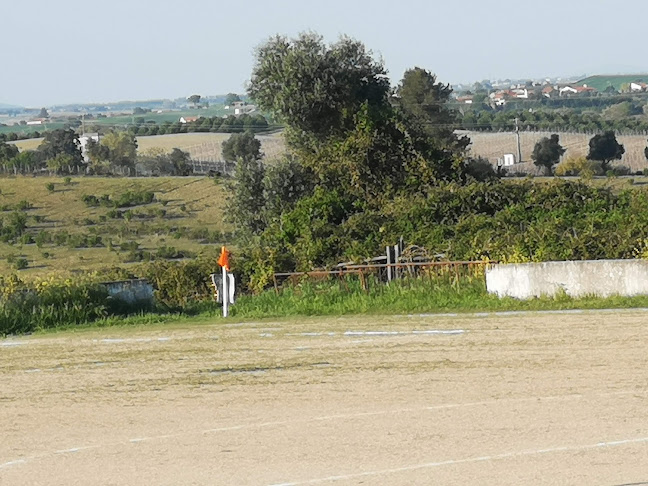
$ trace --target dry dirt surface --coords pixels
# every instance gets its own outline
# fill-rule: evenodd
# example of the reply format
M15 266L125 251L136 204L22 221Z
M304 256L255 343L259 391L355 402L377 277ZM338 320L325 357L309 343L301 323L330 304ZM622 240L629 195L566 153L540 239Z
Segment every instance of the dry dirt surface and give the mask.
M210 323L142 328L117 328L0 339L0 485L10 485L437 485L624 485L648 483L648 311L458 316L353 317L249 323Z

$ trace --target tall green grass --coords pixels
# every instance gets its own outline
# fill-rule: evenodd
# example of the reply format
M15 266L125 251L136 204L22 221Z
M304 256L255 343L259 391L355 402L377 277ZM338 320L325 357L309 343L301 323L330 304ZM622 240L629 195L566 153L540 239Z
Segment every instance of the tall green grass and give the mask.
M526 311L648 307L648 296L602 298L591 296L575 299L564 294L522 301L510 298L501 299L487 292L483 275L460 276L445 274L432 277L402 279L386 285L370 280L368 289L364 289L360 282L351 278L341 281L305 282L276 291L272 289L257 295L243 295L231 309L231 316L236 319L254 319L299 316L318 316L368 314L460 313L465 312ZM201 321L219 319L221 315L221 306L209 299L189 301L181 308L157 312L118 308L110 301L104 288L98 284L66 281L6 293L9 286L5 281L4 294L0 293L0 335L25 333L37 330L68 329L80 326L104 327L108 326L161 324L185 321Z
M371 285L368 291L363 290L359 282L331 283L305 283L284 289L277 293L272 289L256 296L242 296L231 309L231 315L241 318L260 318L267 317L362 314L399 314L404 313L526 311L648 307L648 296L628 297L617 296L606 298L591 296L580 298L572 298L564 294L528 300L519 300L511 298L501 298L487 292L484 278L479 276L456 279L447 276L435 279L421 278L395 281L388 285Z

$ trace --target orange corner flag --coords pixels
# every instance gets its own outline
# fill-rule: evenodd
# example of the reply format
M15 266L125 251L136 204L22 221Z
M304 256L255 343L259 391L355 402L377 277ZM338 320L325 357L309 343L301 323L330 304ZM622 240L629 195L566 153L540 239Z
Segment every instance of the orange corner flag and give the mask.
M221 252L221 254L219 258L217 263L222 267L223 267L228 271L230 270L229 263L229 251L225 248L227 247L223 246Z

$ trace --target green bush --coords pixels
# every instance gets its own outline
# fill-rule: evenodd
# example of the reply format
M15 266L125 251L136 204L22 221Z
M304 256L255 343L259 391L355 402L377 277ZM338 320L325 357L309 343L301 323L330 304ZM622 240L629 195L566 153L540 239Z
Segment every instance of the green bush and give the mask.
M27 259L23 258L18 258L15 262L14 266L16 270L21 270L26 269L29 265L29 263Z

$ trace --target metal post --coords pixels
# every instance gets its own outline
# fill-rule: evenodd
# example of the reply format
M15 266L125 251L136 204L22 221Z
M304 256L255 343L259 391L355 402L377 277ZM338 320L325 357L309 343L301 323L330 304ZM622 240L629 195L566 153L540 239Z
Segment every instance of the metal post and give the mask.
M229 294L228 293L228 285L227 270L223 265L222 270L222 275L223 303L223 317L228 317Z
M515 121L515 131L517 139L518 162L518 163L522 163L522 159L521 146L519 128L519 120L516 116Z
M394 264L398 264L400 256L400 249L398 244L394 246ZM398 280L399 276L398 267L394 267L394 278Z
M387 263L387 280L389 284L392 280L392 270L391 263L392 265L391 254L391 247L387 245L386 249Z

